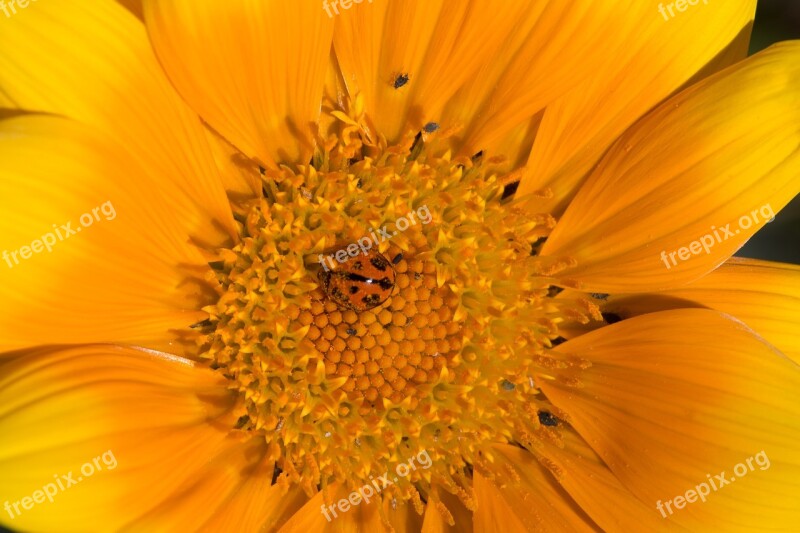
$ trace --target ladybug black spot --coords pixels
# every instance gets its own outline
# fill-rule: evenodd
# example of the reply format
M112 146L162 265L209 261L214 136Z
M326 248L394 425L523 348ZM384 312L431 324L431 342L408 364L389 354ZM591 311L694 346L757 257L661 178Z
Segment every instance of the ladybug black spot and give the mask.
M375 294L371 294L366 296L361 300L369 307L373 307L379 304L380 303L380 299L379 295Z
M388 262L381 256L377 256L370 259L370 263L377 269L381 271L385 271L388 266Z
M351 294L355 294L359 292L359 288L357 286L353 285L351 285L349 289L349 291Z

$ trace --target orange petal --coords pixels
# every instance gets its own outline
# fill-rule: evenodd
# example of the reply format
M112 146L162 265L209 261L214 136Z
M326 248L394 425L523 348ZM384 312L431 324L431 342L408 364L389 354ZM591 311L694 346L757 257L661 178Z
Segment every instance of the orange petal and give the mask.
M707 529L711 525L722 530L776 530L800 523L800 509L795 498L800 486L800 368L765 343L742 324L714 311L694 309L659 312L628 319L558 345L554 351L589 361L592 366L568 375L540 376L537 381L550 400L569 415L569 422L600 456L619 480L659 516L694 531ZM686 491L708 491L705 503L696 501L698 496ZM693 506L675 499L679 496L692 499ZM720 485L712 485L710 480L719 480ZM719 473L729 484L722 484Z
M517 192L518 197L546 187L555 192L552 201L538 207L543 212L562 213L569 199L573 196L588 173L615 139L629 126L657 104L677 90L699 71L704 68L704 77L746 57L752 18L755 12L755 0L736 0L712 6L698 5L666 22L653 4L641 4L641 23L624 47L617 52L614 62L596 76L592 76L549 105L529 158L526 173ZM619 4L617 9L628 9L632 6Z
M498 445L491 448L495 452L493 468L498 478L490 480L480 473L475 472L474 485L477 508L474 515L475 531L488 532L528 531L559 531L572 532L598 528L592 521L569 496L545 467L541 465L531 453L520 448L506 445Z
M474 529L473 524L473 515L456 496L434 486L429 494L424 516L424 521L421 529L422 533L472 533Z
M257 163L243 154L236 148L214 131L207 128L206 135L210 148L220 172L220 177L229 198L242 202L260 195L262 183L259 174L259 167Z
M129 11L142 21L144 20L142 0L116 0L119 4L123 6Z
M390 526L397 532L415 532L422 531L423 517L415 510L414 506L411 502L407 501L402 502L398 500L390 498L385 498L382 503L383 511Z
M567 4L558 2L526 3L528 12L521 15L518 27L509 35L493 61L494 65L477 72L468 85L451 99L445 124L451 116L461 118L468 133L464 141L465 152L474 153L560 98L590 81L601 86L613 85L622 97L639 95L639 81L630 88L618 84L627 73L624 67L638 68L635 74L650 79L661 69L674 70L685 80L696 71L696 65L703 65L702 58L710 58L728 43L752 16L754 2L750 0L731 2L706 14L701 12L686 13L678 20L665 23L655 6L644 3L602 3L579 0ZM675 65L665 64L658 56L677 56ZM696 45L680 37L690 35ZM664 52L665 43L676 50ZM683 51L686 55L685 60L676 51ZM666 74L663 80L668 82L670 75ZM601 89L598 96L608 93ZM697 37L700 29L704 37Z
M95 530L100 523L106 529L197 529L231 499L250 496L245 481L250 475L265 474L259 465L265 446L261 440L246 440L232 433L234 396L227 388L227 382L221 375L180 358L162 353L104 345L61 349L38 349L3 363L0 378L0 431L15 438L5 439L0 450L0 492L8 498L14 512L13 519L5 510L0 521L21 530L74 531ZM248 501L254 514L280 508L283 491L271 489ZM41 491L50 491L53 501L42 501ZM25 503L27 496L41 500L35 504Z
M440 122L443 109L457 89L477 74L485 64L494 63L498 51L506 44L508 36L523 17L538 9L523 2L496 3L485 0L434 0L423 2L377 2L371 5L354 6L338 16L334 40L336 54L350 94L364 94L367 112L379 132L393 142L409 130L419 130L428 122ZM408 75L407 84L396 86L396 79Z
M800 105L800 41L777 45L675 96L626 132L613 147L586 182L542 248L542 255L576 258L578 265L558 275L577 283L580 289L601 292L627 292L668 289L696 280L726 260L798 192L797 168L800 163Z
M733 257L715 271L684 287L659 293L610 296L603 306L605 312L614 313L623 318L662 310L695 307L706 307L729 314L742 321L791 359L800 364L800 266Z
M33 2L9 24L4 24L0 45L0 94L16 108L67 116L91 126L129 152L148 177L151 196L163 195L177 201L180 209L190 203L195 213L187 233L206 242L221 243L237 234L226 196L200 121L174 91L155 58L142 23L123 7L111 0L98 0L88 4L71 6L68 17L56 2ZM105 176L105 180L132 179L122 165Z
M173 84L190 105L217 131L248 156L270 165L282 162L307 162L313 147L311 133L319 116L321 95L328 66L334 24L317 2L301 1L279 2L252 2L244 0L230 0L223 2L199 2L188 0L164 2L149 0L144 2L145 20L154 47Z
M563 448L544 441L544 448L538 451L549 461L559 482L580 507L584 511L605 531L656 531L666 526L662 517L638 499L623 485L581 437L570 428L562 426L560 435L563 440Z
M318 493L305 504L278 532L283 533L307 533L312 532L349 533L376 532L385 531L381 520L378 500L373 500L368 503L361 501L356 505L351 505L348 499L352 492L334 485ZM355 498L351 501L359 501Z
M127 152L88 131L85 126L54 116L26 115L0 122L0 202L4 216L0 222L0 317L0 349L14 349L32 345L113 341L157 346L174 339L170 329L185 328L206 316L198 311L208 298L189 279L209 269L202 255L189 239L188 228L201 224L201 216L193 202L178 191L153 195L159 177L148 174Z

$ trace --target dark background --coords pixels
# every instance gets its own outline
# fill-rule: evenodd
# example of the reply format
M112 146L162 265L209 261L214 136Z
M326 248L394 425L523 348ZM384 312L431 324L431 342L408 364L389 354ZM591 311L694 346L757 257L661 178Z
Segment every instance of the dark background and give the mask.
M758 232L736 255L740 256L792 263L796 264L800 263L800 196L798 196L778 214L773 222L762 227ZM800 0L759 0L750 49L751 55L775 42L800 38ZM795 179L800 182L800 172Z
M800 263L800 195L778 214L773 222L764 226L736 255L747 257L794 263ZM800 0L761 0L758 6L750 50L751 55L777 41L800 38ZM0 526L0 533L11 533L6 529ZM796 177L800 181L800 174Z

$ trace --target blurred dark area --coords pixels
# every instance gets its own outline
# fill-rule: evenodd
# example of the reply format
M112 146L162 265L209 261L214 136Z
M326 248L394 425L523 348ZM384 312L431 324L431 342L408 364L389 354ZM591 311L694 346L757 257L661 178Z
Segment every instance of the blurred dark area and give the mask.
M736 255L739 256L800 264L800 196L798 196L778 214L773 222L764 226ZM751 55L778 41L800 39L800 0L759 0L750 49ZM800 183L800 171L795 178Z

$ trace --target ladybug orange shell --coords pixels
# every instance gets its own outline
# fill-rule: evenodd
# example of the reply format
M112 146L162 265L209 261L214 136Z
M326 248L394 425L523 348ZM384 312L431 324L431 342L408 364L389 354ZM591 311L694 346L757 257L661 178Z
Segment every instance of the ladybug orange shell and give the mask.
M378 252L370 250L368 253L348 258L343 262L335 265L335 269L328 271L320 271L318 275L323 289L327 296L342 309L347 309L360 312L376 307L389 298L395 285L396 273L390 262Z

